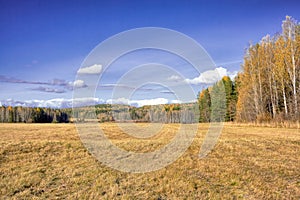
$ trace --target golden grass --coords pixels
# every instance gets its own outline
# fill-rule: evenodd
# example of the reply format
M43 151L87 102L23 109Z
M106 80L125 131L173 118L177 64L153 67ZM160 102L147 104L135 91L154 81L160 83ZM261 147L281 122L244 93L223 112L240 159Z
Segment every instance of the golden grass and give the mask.
M143 174L136 174L120 172L104 166L89 154L80 141L74 124L0 124L0 199L38 199L42 198L57 199L94 199L229 199L300 199L300 129L273 128L267 127L253 127L231 124L226 124L219 141L211 153L205 159L199 159L198 155L201 144L208 128L208 124L201 124L197 135L192 144L185 154L172 164L160 170ZM177 125L166 125L160 133L148 139L133 139L125 135L115 124L109 123L100 124L110 139L122 148L129 150L142 152L152 150L166 144L173 135ZM138 126L147 126L142 124Z

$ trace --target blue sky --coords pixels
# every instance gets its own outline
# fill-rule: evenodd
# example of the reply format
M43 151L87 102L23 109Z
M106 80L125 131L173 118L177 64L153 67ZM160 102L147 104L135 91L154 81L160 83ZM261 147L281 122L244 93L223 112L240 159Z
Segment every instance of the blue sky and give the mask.
M76 73L86 57L99 43L112 36L126 30L144 27L162 27L178 31L192 38L202 45L216 63L217 67L225 68L227 73L233 73L239 70L245 49L250 41L257 42L265 35L280 32L282 20L288 15L300 20L300 3L296 1L279 1L275 0L265 1L217 1L211 0L191 1L77 1L37 0L33 1L0 0L0 104L20 104L26 102L30 105L60 106L63 101L68 106L73 93L72 86L76 85L85 89L89 87L88 83L76 82ZM112 86L124 72L123 66L133 60L135 64L149 61L158 54L157 62L163 62L162 58L168 58L168 64L180 68L180 64L185 62L173 56L149 50L128 55L126 59L116 61L110 69L106 71L102 84L112 85L95 93L96 102L105 102L111 98ZM156 98L173 100L164 87L150 84L135 93L134 98L141 100ZM192 80L200 76L196 71L181 68L181 72L187 80ZM192 88L197 92L204 86L196 83ZM148 92L155 87L160 89L160 93Z

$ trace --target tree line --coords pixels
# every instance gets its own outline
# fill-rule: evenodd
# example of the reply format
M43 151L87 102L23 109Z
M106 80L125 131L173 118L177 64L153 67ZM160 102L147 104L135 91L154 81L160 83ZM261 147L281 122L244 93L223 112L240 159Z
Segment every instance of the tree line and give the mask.
M97 105L93 107L85 107L77 108L73 109L73 113L72 120L74 121L81 122L96 119L100 122L143 122L166 123L197 123L199 117L198 106L194 102L189 104L172 104L158 105L137 107L126 105L117 105L103 104Z
M244 58L243 70L239 75L237 79L238 90L239 96L238 96L236 117L238 121L279 121L288 120L299 121L300 101L300 29L300 25L296 20L289 16L288 15L282 24L282 32L273 36L267 35L261 39L259 43L250 46L247 51Z
M196 104L171 104L150 106L136 107L125 105L120 105L102 104L91 107L92 106L74 108L58 109L35 107L36 108L16 106L14 107L10 106L0 106L0 123L58 123L79 122L83 122L96 119L100 122L149 122L172 123L194 123L198 122L197 108Z
M201 91L198 95L198 99L199 111L200 115L199 118L199 122L205 122L228 121L236 121L236 111L237 95L236 84L228 76L224 76L223 78L212 86L205 89Z
M267 35L261 39L260 43L254 44L250 44L246 51L242 67L242 71L237 75L233 81L228 77L223 77L221 81L199 93L198 100L200 112L199 122L207 122L212 121L212 103L213 99L211 95L218 85L222 85L225 91L226 101L226 108L223 109L224 115L224 121L251 122L272 122L295 121L299 121L300 115L300 25L296 20L288 15L282 24L282 32L273 36Z
M38 108L40 107L35 108L16 106L15 107L9 106L1 106L0 109L0 122L5 123L15 123L19 122L28 123L65 123L69 122L70 110L66 109L62 109L42 108Z

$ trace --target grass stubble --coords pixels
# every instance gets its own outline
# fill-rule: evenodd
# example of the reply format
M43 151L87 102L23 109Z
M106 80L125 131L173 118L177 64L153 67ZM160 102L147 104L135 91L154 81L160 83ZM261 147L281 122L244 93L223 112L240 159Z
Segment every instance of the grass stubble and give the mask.
M231 124L225 124L222 134L217 144L208 156L201 160L198 156L201 144L208 129L209 124L200 124L197 134L192 144L180 158L165 168L151 172L139 174L121 172L110 168L97 161L84 147L81 142L74 124L0 124L0 199L42 199L46 198L53 199L115 199L300 199L300 133L299 129L260 127L253 127ZM119 147L129 151L144 152L152 151L167 144L176 132L178 125L170 124L164 125L163 129L156 135L147 139L135 139L123 133L117 125L112 123L105 123L100 125L110 140ZM138 126L148 126L142 124Z

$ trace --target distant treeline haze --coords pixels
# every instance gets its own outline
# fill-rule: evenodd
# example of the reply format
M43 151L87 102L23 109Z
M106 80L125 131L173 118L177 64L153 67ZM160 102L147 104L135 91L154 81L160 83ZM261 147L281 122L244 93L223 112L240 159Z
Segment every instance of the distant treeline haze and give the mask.
M271 122L294 121L299 121L300 111L300 24L288 15L282 24L282 32L273 36L267 35L257 44L251 44L246 50L242 67L242 71L232 80L226 76L212 86L198 93L198 103L145 106L138 108L125 105L97 105L91 109L93 107L86 107L71 109L32 108L4 106L0 107L0 122L37 122L41 123L58 122L81 121L97 118L99 122L114 121L123 121L176 123L188 123L220 121L257 122Z

